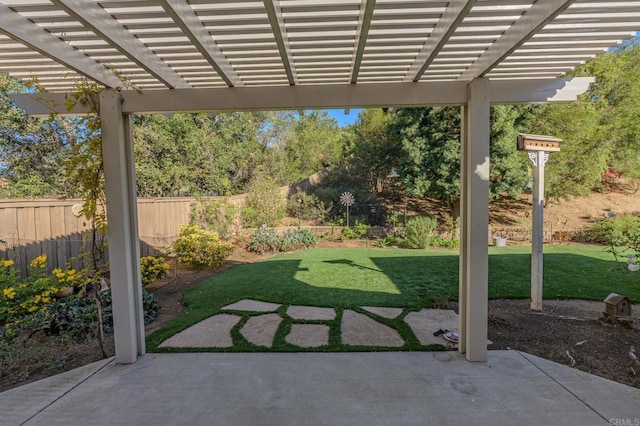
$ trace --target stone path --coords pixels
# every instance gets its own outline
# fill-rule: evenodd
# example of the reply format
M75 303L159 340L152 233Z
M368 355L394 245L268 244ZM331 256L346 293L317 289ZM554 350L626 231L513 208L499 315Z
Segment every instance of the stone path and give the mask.
M282 331L285 343L302 348L320 348L329 344L329 338L332 328L339 333L341 344L348 346L367 347L402 348L406 343L402 335L396 328L399 321L403 321L422 345L438 344L449 347L454 347L441 336L433 336L434 332L440 329L451 331L458 331L458 315L450 310L426 309L416 312L405 313L403 308L362 306L357 310L345 309L341 312L331 308L321 307L277 304L248 299L244 299L221 308L230 313L220 313L204 320L171 337L162 343L159 347L191 347L228 348L233 346L232 330L236 327L246 341L259 347L271 348L281 327L285 327Z

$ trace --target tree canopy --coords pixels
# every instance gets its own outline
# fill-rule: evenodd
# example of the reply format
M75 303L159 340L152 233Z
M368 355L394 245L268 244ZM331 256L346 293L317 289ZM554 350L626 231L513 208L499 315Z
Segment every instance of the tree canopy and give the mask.
M529 133L546 134L562 138L561 152L551 155L546 170L548 196L559 197L581 195L600 188L604 173L610 168L621 173L638 185L640 178L640 123L638 119L640 112L640 72L640 47L635 41L598 57L573 71L571 76L594 76L596 81L587 93L581 96L577 102L560 105L537 106L527 118L524 126Z
M343 129L324 111L198 114L150 115L134 117L134 130L138 193L143 196L220 195L244 192L257 177L268 176L278 185L295 183L326 167L340 168L340 180L361 181L363 190L379 193L391 168L398 170L407 194L440 198L455 214L459 196L460 120L458 107L441 108L371 109L361 111L356 124ZM552 135L562 138L561 151L550 156L546 171L546 188L549 196L560 197L584 194L602 188L603 174L620 173L640 187L640 99L640 48L635 41L596 58L571 72L570 76L596 76L596 84L576 102L560 105L528 106L493 106L491 112L491 197L517 196L528 181L529 162L524 155L515 151L516 132ZM10 101L7 93L32 91L36 89L0 73L0 177L9 184L0 189L0 196L20 197L59 196L71 193L63 168L65 159L74 155L74 147L83 140L81 119L60 118L36 119L28 117Z
M398 171L407 194L420 197L432 197L443 201L455 217L459 214L460 176L460 109L456 107L435 108L426 107L401 109L391 112L380 110L364 110L354 126L349 148L348 160L352 165L353 171L369 181L371 188L377 180L386 178L392 167ZM491 194L494 199L503 196L517 197L527 182L527 166L522 156L517 153L515 145L518 108L507 106L492 107L491 124Z
M0 72L0 175L9 182L4 195L10 197L36 197L50 195L57 196L65 193L64 176L62 164L77 140L69 119L31 118L13 104L8 94L20 92L34 91L34 89Z

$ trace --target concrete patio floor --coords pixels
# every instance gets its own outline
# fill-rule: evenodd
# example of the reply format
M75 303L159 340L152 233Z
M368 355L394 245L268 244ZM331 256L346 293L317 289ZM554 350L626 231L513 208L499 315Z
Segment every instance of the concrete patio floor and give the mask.
M132 365L117 365L110 359L0 393L0 423L4 425L229 425L424 425L430 424L471 425L543 425L548 424L579 425L640 424L640 390L610 381L530 355L514 351L490 351L488 363L468 363L458 352L300 353L204 353L148 354Z

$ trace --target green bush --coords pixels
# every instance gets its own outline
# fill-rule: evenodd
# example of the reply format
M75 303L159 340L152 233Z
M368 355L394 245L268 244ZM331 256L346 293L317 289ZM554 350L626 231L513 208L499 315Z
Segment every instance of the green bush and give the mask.
M217 232L220 238L227 240L231 238L235 232L234 225L238 212L238 208L233 204L229 202L227 198L217 199L212 199L204 197L198 197L191 211L191 224L196 224L205 229Z
M363 223L356 219L354 227L348 227L344 228L341 236L342 242L350 239L358 239L364 237L367 233L369 226Z
M613 254L616 259L622 256L633 254L640 257L640 217L636 215L622 215L622 216L605 219L593 225L587 232L592 241L606 244L610 247L606 250Z
M255 253L262 254L273 252L287 251L310 248L314 246L317 241L317 237L313 231L307 230L290 230L279 236L273 228L260 227L255 231L250 240L247 250Z
M404 231L404 235L407 247L423 249L427 247L431 244L437 224L437 220L435 218L425 217L413 217L415 218L408 219Z
M590 227L588 231L591 241L616 246L638 246L640 243L640 217L633 215L624 215L616 217L603 219Z
M263 255L262 254L279 251L279 242L280 238L274 228L259 227L251 237L247 250L253 252Z
M264 224L268 226L277 226L285 215L286 200L276 182L271 177L262 177L255 180L249 185L248 192L242 212L243 223L245 227L258 227Z
M291 195L287 202L287 212L290 217L298 218L314 222L320 224L324 223L332 207L332 202L328 206L315 195L308 194L305 192L298 192Z
M317 240L317 236L313 231L303 229L299 230L290 230L284 233L280 238L279 251L289 251L293 250L304 249L315 246Z
M30 262L28 275L25 279L19 278L12 260L0 260L0 325L9 324L40 311L46 311L51 304L55 302L57 293L73 289L82 293L89 280L82 272L78 272L74 269L63 270L59 268L54 269L51 273L46 273L47 263L47 255L39 255Z
M225 243L220 240L216 232L201 230L196 224L188 227L182 226L177 239L173 245L173 250L176 254L179 262L189 264L196 267L218 267L222 266L233 251L233 245L229 243Z
M157 319L158 308L159 308L157 297L153 294L143 289L142 291L143 301L143 306L144 324L149 324ZM105 331L111 331L113 327L112 300L110 291L101 293L104 306L103 311L103 322L105 325Z
M166 263L164 263L165 259L161 257L148 256L140 258L141 274L141 281L143 286L145 286L156 281L166 276L169 270L169 265Z
M51 335L58 335L65 334L79 340L85 340L89 337L98 338L98 332L97 323L98 319L97 298L76 294L56 301L48 305L46 310L40 310L0 329L0 335L11 338L21 333L32 333L38 331ZM109 333L113 331L113 319L111 291L105 291L101 293L102 305L102 320L105 332ZM157 297L143 289L143 308L145 325L153 322L157 317L158 306Z
M458 238L451 239L447 239L437 235L432 237L431 241L431 245L435 247L450 249L454 249L459 248L460 242Z

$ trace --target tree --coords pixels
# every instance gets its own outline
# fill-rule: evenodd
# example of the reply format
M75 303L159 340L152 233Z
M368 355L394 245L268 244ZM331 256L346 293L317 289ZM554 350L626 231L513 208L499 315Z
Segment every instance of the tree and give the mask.
M587 194L600 184L604 172L611 168L623 173L640 188L640 124L637 119L640 112L640 106L637 101L640 96L640 46L634 41L596 58L571 72L569 76L593 76L597 79L588 92L580 97L577 102L560 105L548 105L536 108L526 122L527 132L553 135L563 139L560 152L550 156L547 171L547 192L549 196L558 197Z
M261 157L261 147L258 142L258 133L264 121L264 114L242 113L221 113L212 117L206 114L176 114L169 118L157 115L144 116L137 118L134 130L137 178L139 195L148 196L169 196L181 194L196 194L217 195L241 192L254 175Z
M517 198L521 193L529 178L528 167L528 160L525 155L518 153L516 149L516 140L522 117L526 115L527 107L498 105L491 108L490 164L490 196L495 199L503 197Z
M460 184L459 180L460 158L460 125L459 108L449 107L439 109L427 108L407 108L398 110L391 131L400 141L402 148L402 155L399 162L399 171L408 194L421 197L428 196L436 198L444 202L453 216L457 217L459 213Z
M398 110L391 125L391 132L400 140L402 151L399 162L400 172L406 190L410 195L434 197L444 202L453 217L459 217L460 179L460 112L458 107L446 107L438 109L427 108L410 108ZM517 107L507 106L498 106L491 109L490 184L490 196L494 198L518 196L522 191L527 179L527 167L523 159L516 150L517 119L519 115Z
M261 140L264 151L263 171L274 178L278 184L283 185L297 182L321 170L326 167L338 164L341 158L343 140L337 124L325 111L309 111L302 113L289 112L274 113L270 115L261 135Z
M6 192L8 197L27 197L60 196L68 189L64 179L62 163L77 142L77 138L72 128L73 119L53 118L40 119L29 117L13 103L7 94L33 92L34 88L7 75L0 73L0 174L9 184Z
M390 132L390 124L394 118L393 114L383 109L365 109L360 112L359 117L346 138L345 147L347 159L350 166L350 172L366 182L369 191L382 192L383 188L382 184L389 174L392 168L397 168L401 152L401 148L398 138L393 136Z

